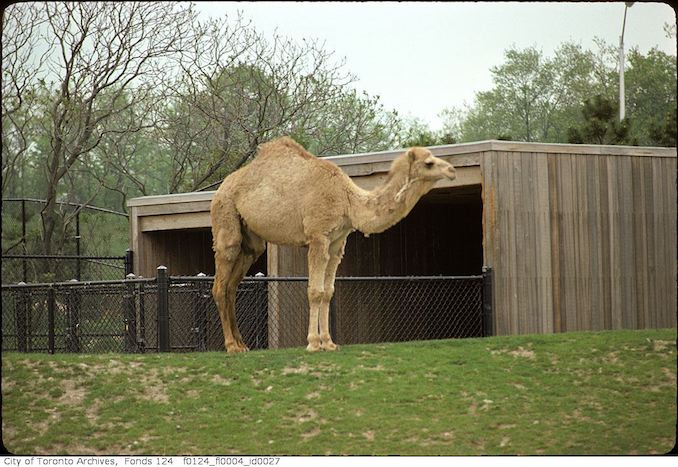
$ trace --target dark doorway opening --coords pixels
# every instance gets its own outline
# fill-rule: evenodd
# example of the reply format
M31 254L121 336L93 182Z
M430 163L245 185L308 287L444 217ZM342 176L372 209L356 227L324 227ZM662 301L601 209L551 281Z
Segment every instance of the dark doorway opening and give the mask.
M482 207L481 190L479 186L434 190L421 199L406 218L383 233L366 237L357 231L349 237L343 261L338 272L337 276L427 276L439 275L460 276L481 274L483 262L482 231Z

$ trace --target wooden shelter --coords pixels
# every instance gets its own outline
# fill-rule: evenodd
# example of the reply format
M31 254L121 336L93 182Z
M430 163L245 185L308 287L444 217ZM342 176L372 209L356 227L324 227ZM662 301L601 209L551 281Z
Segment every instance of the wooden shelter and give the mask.
M419 202L408 217L386 232L366 238L357 232L349 236L344 259L337 274L341 276L463 275L480 273L483 265L493 268L494 330L497 335L589 330L676 327L676 148L666 148L528 143L486 141L475 143L431 147L431 152L457 166L457 180L442 182ZM152 277L158 264L166 265L172 275L212 274L214 269L210 227L209 205L214 191L137 198L129 201L135 273ZM403 151L388 151L326 158L341 167L359 186L369 189L383 182L392 160ZM250 270L272 276L303 276L307 274L306 249L269 245L267 252Z

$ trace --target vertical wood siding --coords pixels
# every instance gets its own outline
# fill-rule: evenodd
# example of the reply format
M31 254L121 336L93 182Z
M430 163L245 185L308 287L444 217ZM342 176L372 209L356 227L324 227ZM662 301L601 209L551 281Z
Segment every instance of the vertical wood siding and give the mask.
M480 163L483 176L483 235L485 263L494 268L495 300L495 330L499 334L549 333L582 330L676 327L676 157L561 153L544 153L488 151L484 153Z

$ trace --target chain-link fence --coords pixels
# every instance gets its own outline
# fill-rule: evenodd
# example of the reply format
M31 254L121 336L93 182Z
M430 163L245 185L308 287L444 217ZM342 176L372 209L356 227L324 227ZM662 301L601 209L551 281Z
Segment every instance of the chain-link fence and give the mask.
M96 352L198 351L225 349L221 324L211 293L212 277L168 277L160 270L157 278L85 283L79 282L2 286L2 316L3 351ZM349 344L491 336L491 304L488 272L480 276L454 277L403 277L337 278L334 297L330 307L330 326L334 341L340 344ZM308 327L307 279L303 278L261 278L245 278L237 290L236 317L244 342L251 349L260 349L305 346Z

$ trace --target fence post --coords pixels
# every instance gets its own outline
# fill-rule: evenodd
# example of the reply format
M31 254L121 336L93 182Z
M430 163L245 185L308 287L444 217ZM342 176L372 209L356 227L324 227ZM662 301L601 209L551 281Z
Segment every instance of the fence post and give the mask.
M80 352L80 343L78 335L80 307L80 294L77 288L73 287L68 291L67 308L68 325L67 344L68 351L76 353ZM71 282L77 282L77 279L72 279Z
M207 304L205 299L206 295L205 290L206 288L204 282L199 280L196 283L196 293L194 306L193 329L195 334L197 351L206 351L207 319ZM202 272L196 275L200 278L206 277L206 275Z
M268 288L267 281L254 281L255 293L255 330L253 344L253 348L269 349L268 336ZM263 278L266 276L261 272L257 272L254 277Z
M28 325L27 314L28 300L27 291L24 289L20 289L17 294L15 309L15 319L17 334L17 350L20 352L27 352L28 346L27 347L28 337ZM19 285L26 285L26 282L20 282Z
M47 292L47 301L48 323L48 351L51 355L55 353L55 292L54 288L50 286Z
M145 312L145 289L144 282L140 282L138 285L139 305L139 340L138 346L139 352L143 353L145 352L146 344Z
M76 233L75 237L76 241L76 257L77 255L76 264L76 280L81 282L81 276L82 276L81 272L82 266L80 257L81 255L81 248L80 241L81 237L80 232L80 211L79 208L76 212Z
M482 271L483 278L482 293L482 310L483 334L485 337L494 335L493 314L493 280L492 268L487 266L483 266Z
M126 280L130 281L125 284L126 292L123 296L123 299L125 314L124 322L125 326L125 350L132 353L137 351L136 312L135 289L135 284L131 280L137 277L132 273L126 274Z
M127 248L124 261L125 273L125 277L130 276L128 275L133 274L133 250Z
M22 254L25 255L27 254L27 249L26 247L27 241L26 234L27 236L26 223L26 203L25 199L22 199L21 202L22 226L22 242L23 250ZM22 280L25 284L28 281L27 276L27 267L26 258L22 258Z
M156 278L157 282L157 306L158 352L170 352L169 315L169 279L167 267L160 265L157 269L157 274Z

